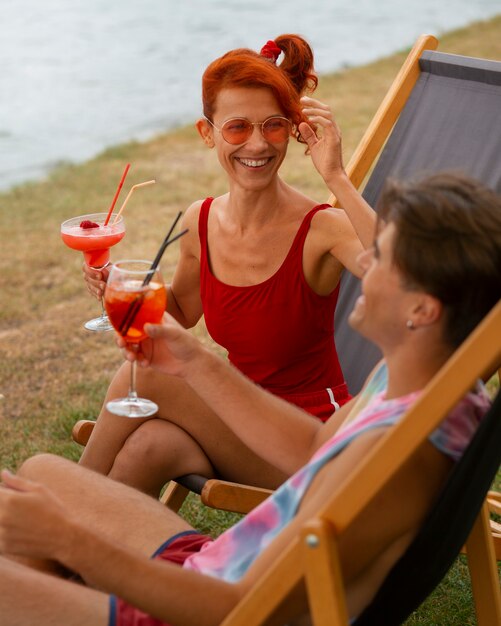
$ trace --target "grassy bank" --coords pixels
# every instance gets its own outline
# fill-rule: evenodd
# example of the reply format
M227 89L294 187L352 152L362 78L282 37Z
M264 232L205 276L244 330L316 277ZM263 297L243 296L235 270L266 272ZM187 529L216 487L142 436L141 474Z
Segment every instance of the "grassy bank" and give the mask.
M77 419L96 416L105 390L121 359L111 334L95 335L82 330L82 322L98 312L98 304L85 293L81 273L82 256L65 248L58 235L60 222L75 215L107 209L125 163L132 163L126 186L154 178L158 184L136 191L126 211L127 234L112 258L152 258L172 217L195 199L225 191L225 181L213 152L206 149L191 126L158 137L144 144L130 143L110 149L88 163L78 166L65 165L55 170L45 182L22 185L0 196L1 271L0 344L0 392L6 397L0 403L0 465L15 469L24 458L39 451L50 451L76 459L81 451L70 440L70 428ZM331 104L343 131L345 158L347 162L407 54L403 52L363 67L350 69L321 79L317 95ZM436 594L411 620L411 624L474 624L469 595L468 576L460 560ZM440 37L442 51L501 60L501 16ZM301 147L294 146L283 170L283 177L320 201L327 197L326 191ZM199 524L213 528L222 521L219 515L202 513L196 501L191 502L189 515ZM163 266L164 277L168 280L176 261L176 249L167 250ZM202 323L193 331L204 341L210 343Z

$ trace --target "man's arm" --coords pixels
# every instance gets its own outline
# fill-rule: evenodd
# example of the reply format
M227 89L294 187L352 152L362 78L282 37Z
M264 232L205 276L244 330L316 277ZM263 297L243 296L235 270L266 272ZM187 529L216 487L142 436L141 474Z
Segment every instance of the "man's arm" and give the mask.
M61 561L72 570L77 571L90 585L108 593L116 595L131 604L161 620L170 623L181 623L187 626L214 626L220 623L237 603L243 594L240 586L222 581L179 566L170 562L150 559L107 538L93 534L83 527L74 525L71 529L72 539L66 542L66 552L61 555ZM196 597L196 602L188 600Z
M339 553L346 592L349 615L356 616L368 604L393 566L410 544L430 510L451 469L452 461L434 447L429 441L425 441L377 494L364 493L365 507L352 523L339 537ZM389 429L384 427L370 430L360 435L323 467L315 477L305 495L296 516L251 566L242 582L252 584L260 579L263 572L268 570L296 537L303 524L318 515L328 501L378 445ZM291 615L284 613L284 622Z
M162 325L146 325L145 329L152 341L142 343L142 354L138 359L145 365L149 365L162 372L180 377L188 383L194 390L219 416L248 447L283 471L290 475L306 462L335 427L335 423L325 425L297 407L267 392L248 379L235 368L201 345L196 338L182 328L171 317L166 316ZM343 409L335 414L336 422L345 418L348 409ZM135 354L127 353L128 358L135 358ZM322 431L322 438L316 437Z

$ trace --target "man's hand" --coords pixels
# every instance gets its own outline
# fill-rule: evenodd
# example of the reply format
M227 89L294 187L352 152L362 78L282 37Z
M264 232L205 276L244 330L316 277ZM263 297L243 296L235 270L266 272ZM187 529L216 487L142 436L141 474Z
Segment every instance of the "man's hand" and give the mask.
M71 543L72 526L70 514L59 499L55 497L47 487L13 474L7 470L3 470L1 474L0 495L0 553L44 559L50 559L57 560L62 562Z
M207 352L202 345L190 332L185 329L170 315L166 313L161 324L146 324L145 328L148 338L142 341L138 347L126 343L120 336L117 340L118 344L125 352L125 358L131 361L136 359L142 367L151 367L164 373L180 377L185 377L193 363L203 357Z

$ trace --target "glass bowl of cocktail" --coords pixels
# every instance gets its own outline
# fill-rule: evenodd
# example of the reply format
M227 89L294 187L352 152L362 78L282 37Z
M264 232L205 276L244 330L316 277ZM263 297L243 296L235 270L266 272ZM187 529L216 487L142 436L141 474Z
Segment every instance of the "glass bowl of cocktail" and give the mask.
M125 224L122 216L109 215L108 213L93 213L72 218L65 221L61 224L61 236L64 243L70 248L82 252L86 264L93 269L102 270L109 264L110 248L117 244L125 236ZM113 330L103 306L102 314L98 317L90 320L84 324L85 329L93 331L106 331Z
M152 262L140 260L123 260L112 264L105 291L104 304L110 320L116 330L134 351L147 336L143 328L146 323L160 323L166 309L167 299L166 289L159 270L152 268ZM149 399L137 397L135 377L136 371L136 362L132 360L129 393L127 397L109 401L105 407L113 414L133 418L149 417L158 411L158 406Z

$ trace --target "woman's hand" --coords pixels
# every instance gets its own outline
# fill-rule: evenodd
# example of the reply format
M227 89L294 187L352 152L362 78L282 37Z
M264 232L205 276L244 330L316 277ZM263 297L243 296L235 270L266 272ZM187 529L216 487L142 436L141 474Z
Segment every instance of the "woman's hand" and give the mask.
M99 270L96 270L83 263L82 269L87 288L90 294L98 300L102 300L104 296L104 292L109 274L109 269L106 267Z
M306 142L314 165L321 175L328 186L333 176L345 173L342 158L342 149L341 132L333 116L329 106L319 101L309 97L302 97L301 101L303 112L309 121L322 129L322 135L318 137L312 127L306 123L300 123L299 128L301 135Z
M346 247L345 243L341 242L344 250L331 248L331 253L355 274L359 275L360 270L356 261L356 257L360 252L359 241L364 248L369 248L373 242L376 223L376 215L374 211L354 186L344 169L342 155L341 131L335 121L329 106L317 100L304 96L301 100L304 114L310 122L321 128L321 135L317 136L310 125L306 123L300 123L299 129L308 146L313 163L336 199L336 205L343 208L351 224L352 236L343 237L350 247Z
M44 559L64 560L64 553L67 545L68 535L72 526L69 512L62 503L47 487L13 474L7 470L3 470L1 474L0 495L0 553Z

